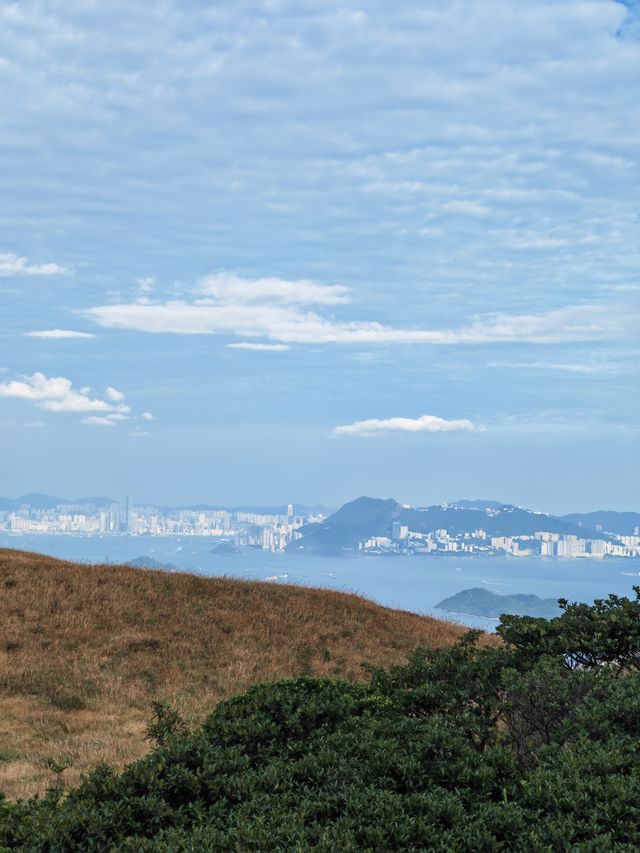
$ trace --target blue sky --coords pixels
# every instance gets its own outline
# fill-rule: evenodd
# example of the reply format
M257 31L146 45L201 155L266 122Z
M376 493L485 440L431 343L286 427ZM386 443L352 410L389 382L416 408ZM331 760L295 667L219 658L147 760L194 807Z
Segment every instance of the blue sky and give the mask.
M465 497L490 497L552 511L640 508L640 340L640 15L637 3L605 0L386 2L113 2L25 2L0 4L0 439L3 458L0 495L42 490L69 496L134 493L141 501L320 502L336 505L363 492L423 504Z

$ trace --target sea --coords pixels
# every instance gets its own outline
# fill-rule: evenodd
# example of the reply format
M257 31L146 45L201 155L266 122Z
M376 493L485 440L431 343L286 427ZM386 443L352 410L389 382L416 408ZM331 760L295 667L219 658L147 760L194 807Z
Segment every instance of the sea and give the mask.
M632 585L640 583L640 560L620 558L594 559L569 559L428 555L402 556L363 555L323 557L291 553L274 553L248 548L233 554L215 554L216 541L210 537L186 536L145 536L115 535L97 536L0 533L0 547L32 551L78 562L95 563L122 563L139 558L150 558L183 572L334 589L364 596L386 606L453 620L467 626L494 630L498 620L444 612L435 607L441 600L465 589L481 587L502 594L532 593L543 598L566 598L572 601L592 602L609 594L633 595Z

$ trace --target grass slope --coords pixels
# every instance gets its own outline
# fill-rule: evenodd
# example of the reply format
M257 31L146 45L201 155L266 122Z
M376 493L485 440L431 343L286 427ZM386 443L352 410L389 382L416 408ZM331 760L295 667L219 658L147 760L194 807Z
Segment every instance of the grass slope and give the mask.
M333 676L366 682L361 662L386 666L403 661L415 646L448 647L463 631L455 624L381 607L361 597L331 591L136 569L126 566L74 564L26 552L0 549L0 790L12 798L28 796L49 786L55 778L70 786L102 760L118 768L149 751L144 735L152 700L168 701L190 722L199 722L220 701L260 681L306 675Z

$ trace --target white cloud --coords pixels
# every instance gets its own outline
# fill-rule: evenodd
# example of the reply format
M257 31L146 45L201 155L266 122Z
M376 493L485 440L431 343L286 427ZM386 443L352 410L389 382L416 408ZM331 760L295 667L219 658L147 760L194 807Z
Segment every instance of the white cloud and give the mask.
M122 421L128 420L130 419L130 415L119 412L114 412L106 415L92 416L82 419L82 423L86 425L107 426L112 426Z
M145 420L150 421L154 420L154 415L150 412L143 412L141 416L141 418Z
M0 397L11 397L34 401L39 407L53 411L111 411L111 406L107 401L89 398L87 389L73 390L71 380L61 377L47 377L41 373L37 372L29 377L25 377L24 381L14 380L0 384Z
M331 433L336 436L359 436L368 437L376 434L392 432L419 433L436 433L456 431L474 431L479 429L470 420L464 419L449 420L430 415L425 415L418 418L407 418L397 417L386 419L370 419L335 427Z
M96 336L91 333L69 330L55 329L50 330L34 331L23 333L24 336L45 339L78 339L93 338Z
M31 263L27 257L22 257L12 253L0 253L0 277L6 277L26 275L27 276L48 276L65 274L67 271L64 267L54 263L36 264Z
M90 416L82 419L82 423L86 425L103 426L114 426L115 424L114 420L107 417L97 416Z
M90 389L87 385L75 390L70 379L63 377L48 377L38 371L31 376L0 383L0 397L21 399L32 402L41 409L53 412L95 413L81 422L93 425L113 425L130 417L130 407L122 402L124 394L109 386L105 392L105 399L90 396Z
M129 433L131 436L136 437L146 438L150 437L151 434L147 431L143 430L134 430Z
M156 333L199 334L222 334L269 339L284 344L300 343L411 344L477 344L505 342L553 343L623 339L637 333L640 311L618 303L573 305L538 313L516 314L497 313L474 316L466 325L446 329L395 328L373 321L341 321L306 310L293 303L292 290L285 288L280 280L259 279L258 282L280 281L278 288L256 288L249 296L243 291L234 302L235 285L224 291L224 301L196 299L165 302L125 303L99 306L86 311L86 315L102 326ZM312 282L305 282L306 299L315 299ZM250 348L244 344L233 344L237 348Z
M286 305L320 304L327 305L343 304L350 301L348 288L340 285L323 285L307 280L296 280L290 281L274 277L264 277L253 279L243 278L227 271L201 278L196 287L196 294L211 297L218 303L226 305L241 305L267 302Z
M226 344L227 348L254 351L285 351L291 348L285 344L271 344L259 343L241 342L239 343Z
M154 289L155 279L152 277L146 277L142 278L137 278L136 282L142 292L150 292Z
M105 395L108 400L112 402L121 402L125 399L125 395L120 391L110 386L105 389Z

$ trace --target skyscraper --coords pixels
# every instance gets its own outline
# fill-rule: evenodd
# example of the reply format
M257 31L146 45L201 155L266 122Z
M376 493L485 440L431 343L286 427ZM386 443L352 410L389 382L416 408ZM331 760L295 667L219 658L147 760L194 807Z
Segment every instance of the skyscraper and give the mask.
M125 502L125 506L124 517L121 525L121 529L126 532L131 532L134 518L133 507L133 495L127 494Z

